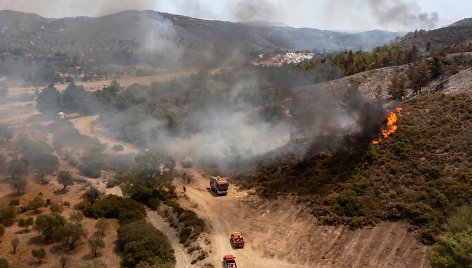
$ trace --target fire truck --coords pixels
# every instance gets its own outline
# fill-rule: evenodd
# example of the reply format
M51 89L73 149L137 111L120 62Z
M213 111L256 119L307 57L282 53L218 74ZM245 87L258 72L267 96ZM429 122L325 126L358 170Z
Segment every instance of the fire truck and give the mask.
M223 258L223 262L225 266L223 267L228 268L237 268L236 262L235 260L235 256L231 255L225 255Z
M237 248L243 248L245 243L243 237L242 233L240 232L233 232L231 235L231 241L234 247Z
M210 179L210 188L218 195L226 195L228 190L229 185L228 181L218 176L212 176Z

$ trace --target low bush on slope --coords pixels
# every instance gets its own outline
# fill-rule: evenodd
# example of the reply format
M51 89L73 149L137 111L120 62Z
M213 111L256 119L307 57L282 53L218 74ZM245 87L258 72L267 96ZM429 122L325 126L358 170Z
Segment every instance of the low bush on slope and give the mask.
M288 157L270 166L261 169L245 182L246 187L256 187L262 196L271 197L282 194L297 194L301 201L308 202L313 207L313 214L327 224L346 224L352 227L358 227L384 220L406 219L419 229L419 238L425 243L433 243L450 213L460 206L469 202L472 195L472 139L470 127L472 126L472 95L453 95L435 94L423 94L401 105L403 109L398 122L398 131L378 145L369 145L368 142L348 141L344 149L329 153L321 150L307 154L303 160Z

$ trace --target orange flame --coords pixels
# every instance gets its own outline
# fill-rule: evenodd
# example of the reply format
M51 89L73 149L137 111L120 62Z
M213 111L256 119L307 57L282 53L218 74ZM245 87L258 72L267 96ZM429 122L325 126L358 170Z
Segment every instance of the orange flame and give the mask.
M387 114L386 121L386 127L388 128L381 130L382 138L378 138L371 141L372 144L377 144L381 141L389 136L397 130L399 128L394 124L398 121L398 117L396 113L401 113L402 109L403 108L399 107L395 109L395 112L390 112Z
M292 98L290 97L285 98L282 102L281 100L280 106L284 112L284 115L289 118L292 118L292 115L289 108L284 104L287 102L292 101Z

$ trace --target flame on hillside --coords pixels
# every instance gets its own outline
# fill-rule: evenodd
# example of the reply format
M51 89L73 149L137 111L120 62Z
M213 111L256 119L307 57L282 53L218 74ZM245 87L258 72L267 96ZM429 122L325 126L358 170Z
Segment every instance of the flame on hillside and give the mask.
M292 118L292 114L289 107L287 105L288 102L292 102L294 100L290 96L283 99L279 102L274 102L266 103L255 108L253 111L259 111L265 109L276 107L279 106L281 110L282 109L284 116L288 118Z
M398 129L398 127L394 124L398 121L398 117L397 114L401 112L402 108L399 107L395 109L395 112L389 112L386 117L386 129L382 129L381 131L382 137L375 139L374 139L370 142L373 144L377 144L384 139L388 137Z
M289 108L287 107L285 103L287 102L291 102L292 101L292 97L289 97L285 98L282 102L281 100L280 106L284 112L284 115L289 118L292 118L292 115Z

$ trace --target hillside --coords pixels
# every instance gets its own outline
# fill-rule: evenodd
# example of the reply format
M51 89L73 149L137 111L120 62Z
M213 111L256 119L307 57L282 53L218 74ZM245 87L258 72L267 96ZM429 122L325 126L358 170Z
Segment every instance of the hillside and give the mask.
M438 49L442 48L459 46L464 45L468 45L472 40L472 25L464 22L460 22L459 21L457 25L453 25L446 27L428 31L421 30L410 33L401 38L399 42L402 45L406 47L410 47L414 45L421 48L426 48L428 42L431 43L431 49Z
M152 11L126 11L98 18L84 17L53 19L46 19L33 14L28 14L11 11L0 11L0 46L4 48L19 48L29 51L43 51L68 53L104 61L109 60L131 63L145 59L170 61L176 58L192 62L205 60L210 61L219 55L232 55L236 49L244 53L254 51L295 50L314 50L369 49L392 40L402 33L375 31L351 34L313 29L297 28L203 20L194 18Z
M465 18L463 19L458 21L450 25L451 26L472 26L472 18Z

